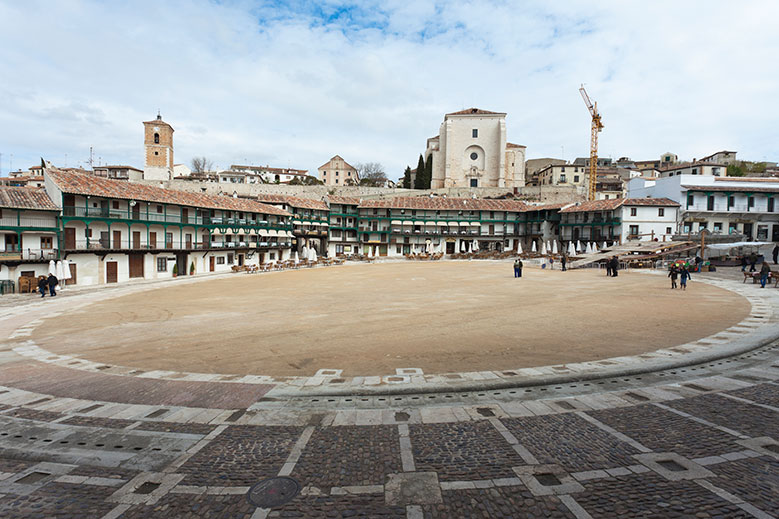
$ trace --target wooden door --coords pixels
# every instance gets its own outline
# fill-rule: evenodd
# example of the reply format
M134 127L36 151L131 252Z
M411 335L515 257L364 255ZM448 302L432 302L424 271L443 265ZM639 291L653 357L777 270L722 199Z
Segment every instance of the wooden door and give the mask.
M128 256L129 262L129 278L144 278L144 254L131 254Z
M149 235L149 248L152 249L156 249L157 247L157 233L155 232L150 232Z
M77 265L73 263L69 263L70 275L70 279L67 280L67 284L71 285L72 284L73 285L77 283Z
M209 259L209 270L210 272L214 272L215 270L215 257L213 256L212 255Z
M116 283L118 280L118 265L115 261L113 262L106 262L106 283Z
M186 249L187 248L188 249L192 248L192 235L191 233L187 233L185 236Z
M136 205L132 206L132 218L135 220L140 220L140 207L141 206L136 203Z
M188 223L188 208L182 208L181 211L181 221L184 223Z
M140 249L141 247L141 232L139 231L133 231L133 248L136 249Z
M75 233L76 229L75 228L71 228L65 227L65 249L76 249L76 237Z
M121 231L113 231L113 248L116 249L121 249Z
M244 264L244 255L242 254L238 254L238 264L239 266L243 266Z

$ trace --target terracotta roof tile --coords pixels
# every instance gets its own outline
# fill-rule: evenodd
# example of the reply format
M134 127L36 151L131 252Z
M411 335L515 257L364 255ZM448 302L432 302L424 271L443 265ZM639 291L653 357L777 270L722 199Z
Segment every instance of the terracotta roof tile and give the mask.
M505 113L488 111L486 110L475 108L471 108L463 110L446 114L446 116L455 115L506 115Z
M490 199L453 198L433 197L396 197L396 198L377 200L365 200L360 204L359 208L381 208L404 209L441 210L478 210L501 211L522 211L528 206L523 202L514 200Z
M0 187L0 208L23 209L28 209L50 211L59 211L59 209L51 200L44 189L40 188L24 187Z
M520 148L526 148L526 146L524 145L520 145L513 143L508 142L506 143L506 147L507 149Z
M50 168L46 172L63 193L94 196L181 205L191 207L214 209L243 211L284 216L289 216L289 213L278 208L251 200L218 195L209 195L198 193L166 189L158 187L118 180L109 179L88 174L66 171Z
M326 203L320 200L296 197L285 195L262 194L257 197L260 202L265 202L269 204L286 204L292 207L307 209L328 211L329 209Z
M680 204L668 198L633 198L631 199L621 198L616 199L587 201L572 205L561 210L564 213L597 211L612 210L623 206L645 206L668 207L678 207Z
M563 202L561 203L554 203L534 205L529 205L525 208L524 212L538 211L543 210L550 210L561 209L566 206L571 205L571 202Z
M762 187L740 186L695 186L683 185L680 187L690 190L704 192L712 191L713 192L748 192L771 193L779 193L779 187Z
M362 199L357 197L347 197L331 195L328 195L327 199L330 204L353 205L359 205L362 201Z

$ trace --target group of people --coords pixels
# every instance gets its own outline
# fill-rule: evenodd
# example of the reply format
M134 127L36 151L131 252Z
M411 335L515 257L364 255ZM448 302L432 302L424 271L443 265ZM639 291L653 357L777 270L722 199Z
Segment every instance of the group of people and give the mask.
M612 277L618 277L619 263L618 257L619 256L615 255L606 261L606 272L607 276Z
M38 277L38 282L37 286L42 298L45 297L48 288L49 293L51 298L52 297L56 296L56 291L55 289L59 281L53 274L49 274L48 278L42 275Z
M679 287L682 290L686 290L688 280L691 279L691 275L686 265L682 265L681 267L677 265L672 265L669 272L668 276L671 280L671 289L677 289L677 278L679 281Z

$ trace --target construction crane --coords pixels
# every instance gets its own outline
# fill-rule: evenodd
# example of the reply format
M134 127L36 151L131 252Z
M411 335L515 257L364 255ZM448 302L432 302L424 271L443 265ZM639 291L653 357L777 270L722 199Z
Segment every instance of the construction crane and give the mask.
M585 103L589 109L592 119L591 127L590 166L588 192L588 200L596 200L596 194L597 172L598 152L598 133L604 128L601 120L601 116L597 108L597 102L593 103L590 99L583 85L582 85L579 90Z

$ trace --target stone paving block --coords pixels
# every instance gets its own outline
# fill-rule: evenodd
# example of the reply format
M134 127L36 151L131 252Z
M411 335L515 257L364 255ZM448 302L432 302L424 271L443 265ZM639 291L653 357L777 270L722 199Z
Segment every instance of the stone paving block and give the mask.
M202 495L180 494L168 494L159 499L154 505L135 505L121 515L121 519L146 519L150 518L173 519L186 517L215 519L228 517L232 519L249 519L256 509L243 495Z
M510 467L525 464L505 438L486 420L477 421L448 424L410 424L409 428L416 469L420 471L436 471L441 481L503 478L516 476Z
M422 508L425 518L436 519L477 518L504 519L529 518L574 519L575 517L561 502L557 496L534 496L522 485L512 487L499 487L483 489L474 489L452 490L442 492L442 503L435 505L424 505Z
M726 391L726 393L739 397L754 401L755 402L775 407L779 407L779 385L771 384L759 384L753 386L741 389Z
M440 503L442 499L441 494L441 488L437 476L434 472L409 472L411 473L389 474L385 486L385 500L387 504L399 506L433 504Z
M636 449L574 414L570 413L501 420L510 432L542 463L555 463L572 472L609 468L633 464L632 455L638 453Z
M105 501L116 489L110 487L90 486L67 483L51 482L31 493L23 496L5 496L0 499L0 516L4 519L28 519L32 517L48 518L53 517L63 517L84 518L101 517L114 508L115 504Z
M750 517L739 508L698 485L693 481L668 481L653 473L587 481L583 483L585 490L574 496L579 505L594 518L653 518L657 519L699 517L745 518Z
M280 517L294 519L312 519L352 517L391 519L407 519L406 506L393 505L386 503L384 495L359 494L361 495L328 496L324 495L300 495L285 505L272 509L270 517Z
M762 436L776 434L777 428L777 413L767 409L726 398L716 394L707 394L685 399L665 403L671 407L749 436Z
M384 485L387 474L401 472L401 460L398 431L397 426L349 426L317 428L309 440L291 475L303 485L311 485L321 488L366 485Z
M739 450L736 437L730 435L650 404L644 404L631 407L608 410L590 411L586 413L653 450L663 452L674 452L688 458L694 458L712 455L718 455Z
M263 479L277 475L287 458L293 446L302 432L303 427L265 426L229 426L179 468L178 472L186 475L184 484L193 485L252 485Z
M742 460L715 465L709 468L719 477L711 480L713 483L769 514L775 516L779 516L779 461L767 456Z
M206 435L215 429L215 425L192 423L185 423L144 421L135 428L136 430L155 431L179 433L203 435Z

